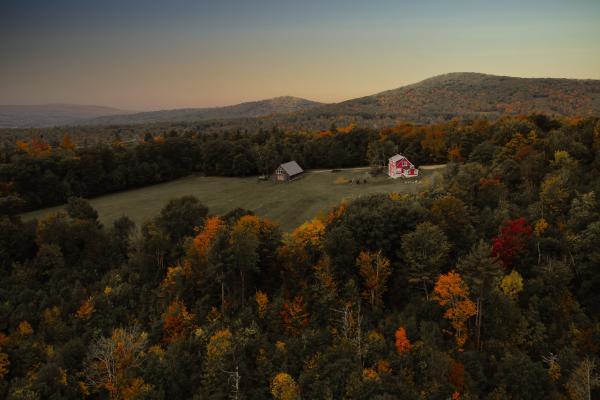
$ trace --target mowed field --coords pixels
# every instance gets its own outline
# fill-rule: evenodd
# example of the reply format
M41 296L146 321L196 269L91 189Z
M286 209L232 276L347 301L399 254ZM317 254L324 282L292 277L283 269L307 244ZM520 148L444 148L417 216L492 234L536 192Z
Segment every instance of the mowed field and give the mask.
M328 170L307 172L303 178L289 183L276 183L269 181L260 181L255 177L241 178L192 176L165 183L103 196L89 200L91 204L98 212L102 223L108 225L121 216L125 215L132 219L138 227L146 220L155 217L170 199L192 194L209 207L211 214L222 214L239 207L251 210L257 215L280 223L282 230L288 231L323 212L327 212L330 208L343 200L376 193L414 193L431 184L435 170L422 169L420 178L416 180L390 179L384 176L376 178L369 178L366 184L338 183L344 178L349 180L353 178L364 177L368 169L364 168L332 172ZM60 206L30 212L23 214L24 219L39 218L48 213L60 211L64 208Z

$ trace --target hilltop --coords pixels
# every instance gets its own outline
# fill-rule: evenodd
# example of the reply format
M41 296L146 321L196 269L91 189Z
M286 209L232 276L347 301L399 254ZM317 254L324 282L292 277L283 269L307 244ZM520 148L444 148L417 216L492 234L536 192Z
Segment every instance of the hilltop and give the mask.
M304 113L306 117L335 118L352 117L362 121L375 120L400 120L426 123L458 117L474 118L478 117L497 118L504 115L511 115L537 113L566 116L592 116L600 115L600 80L587 80L544 78L520 78L473 73L451 73L433 77L414 84L386 91L373 95L319 107Z

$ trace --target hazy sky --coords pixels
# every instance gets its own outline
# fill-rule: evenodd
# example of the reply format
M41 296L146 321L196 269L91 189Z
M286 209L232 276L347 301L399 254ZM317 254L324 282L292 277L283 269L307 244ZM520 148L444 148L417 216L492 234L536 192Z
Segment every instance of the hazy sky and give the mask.
M334 1L267 1L131 0L0 0L0 104L76 103L105 105L136 110L223 105L283 95L292 95L327 102L338 101L379 92L447 72L468 71L527 77L600 78L600 0L504 0Z

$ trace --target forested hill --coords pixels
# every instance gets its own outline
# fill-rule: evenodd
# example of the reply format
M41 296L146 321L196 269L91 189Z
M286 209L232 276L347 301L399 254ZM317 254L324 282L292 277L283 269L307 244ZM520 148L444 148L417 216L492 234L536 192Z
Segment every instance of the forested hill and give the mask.
M167 122L189 122L207 120L217 120L241 118L251 118L268 116L278 114L285 114L302 111L322 105L322 103L312 101L300 98L288 96L283 96L259 101L247 102L231 106L208 108L190 108L145 112L125 115L107 116L93 119L85 123L101 125L112 124L133 124Z
M132 112L108 107L91 105L53 104L46 104L42 105L0 105L0 128L18 128L43 127L69 125L81 123L82 121L101 116L113 115Z
M493 119L508 115L524 115L538 113L549 115L574 117L600 115L600 80L587 80L544 78L520 78L473 73L451 73L427 79L417 83L368 96L337 103L323 104L292 97L284 97L218 108L200 109L184 109L152 112L96 118L85 123L94 124L190 123L203 121L210 124L210 130L248 129L252 130L277 126L286 130L327 130L333 122L338 126L353 124L363 127L377 128L395 125L400 122L430 123L446 121L456 117L466 119L484 118Z
M308 117L334 118L353 117L363 120L400 120L416 122L431 122L458 117L474 118L478 117L495 118L505 115L540 113L567 116L593 116L600 115L600 80L586 80L543 78L520 78L472 73L451 73L427 79L415 84L409 85L370 96L322 106L303 113Z

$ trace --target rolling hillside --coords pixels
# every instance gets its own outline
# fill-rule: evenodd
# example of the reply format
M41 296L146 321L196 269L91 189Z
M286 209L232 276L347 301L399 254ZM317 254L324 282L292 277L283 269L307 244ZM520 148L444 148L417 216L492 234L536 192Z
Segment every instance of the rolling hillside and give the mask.
M102 117L87 121L88 124L132 124L149 123L172 122L184 122L210 120L220 120L242 118L251 118L268 116L280 114L287 114L307 110L323 104L300 98L285 96L259 101L247 102L230 106L210 108L197 108L166 110L123 115Z
M579 116L600 115L600 80L588 80L537 78L519 78L472 73L451 73L427 79L418 83L383 92L370 96L322 106L304 113L308 117L334 118L353 117L365 120L397 119L416 122L429 122L456 117L483 117L496 118L503 115L526 114L538 112L554 115Z
M158 125L202 123L201 129L208 132L237 129L254 130L276 126L289 130L316 130L327 129L333 123L342 126L351 123L361 126L377 128L393 125L400 121L427 123L448 120L455 117L495 119L504 115L539 113L560 116L600 116L600 80L588 80L541 78L520 78L472 73L449 73L424 80L414 84L368 96L337 103L325 104L290 96L212 108L194 108L132 113L105 107L58 105L36 106L0 106L0 128L15 127L19 128L70 125L82 125L79 130L89 129L101 125Z
M20 128L57 126L78 124L85 120L101 116L128 113L132 112L108 107L64 104L48 104L44 105L0 105L0 128Z

